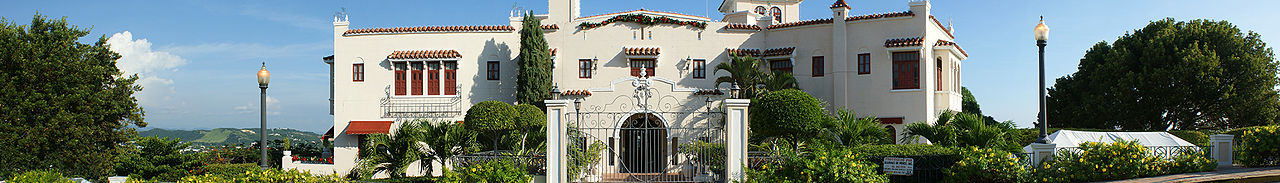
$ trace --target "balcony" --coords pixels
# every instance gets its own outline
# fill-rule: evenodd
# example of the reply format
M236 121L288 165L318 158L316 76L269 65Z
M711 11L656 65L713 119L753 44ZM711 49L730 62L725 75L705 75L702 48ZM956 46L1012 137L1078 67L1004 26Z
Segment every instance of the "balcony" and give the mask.
M458 95L440 95L422 96L386 95L380 102L382 117L387 118L450 118L462 113L462 98Z

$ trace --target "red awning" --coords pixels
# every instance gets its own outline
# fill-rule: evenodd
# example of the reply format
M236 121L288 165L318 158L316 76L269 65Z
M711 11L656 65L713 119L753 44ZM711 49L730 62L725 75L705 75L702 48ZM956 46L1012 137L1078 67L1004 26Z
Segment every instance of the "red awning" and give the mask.
M327 130L328 131L319 138L322 140L323 140L327 141L332 138L334 137L334 129L332 126L331 128Z
M389 129L394 121L350 121L346 129L346 134L385 134L389 133Z
M894 118L878 118L881 124L903 124L903 118L901 117L898 117Z

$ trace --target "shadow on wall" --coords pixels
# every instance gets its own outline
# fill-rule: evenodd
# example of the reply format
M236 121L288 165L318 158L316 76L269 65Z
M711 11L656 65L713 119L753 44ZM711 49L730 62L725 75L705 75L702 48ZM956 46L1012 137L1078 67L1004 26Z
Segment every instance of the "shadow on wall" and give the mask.
M486 41L481 53L476 56L476 60L469 64L475 64L477 69L473 75L471 87L466 91L458 91L467 94L470 100L467 106L462 107L463 112L468 109L470 104L474 104L484 101L493 100L505 102L509 103L514 102L515 80L516 73L518 72L515 59L510 57L512 51L506 43L498 43L494 38ZM488 62L495 61L499 63L499 80L488 80ZM459 61L459 65L468 63Z

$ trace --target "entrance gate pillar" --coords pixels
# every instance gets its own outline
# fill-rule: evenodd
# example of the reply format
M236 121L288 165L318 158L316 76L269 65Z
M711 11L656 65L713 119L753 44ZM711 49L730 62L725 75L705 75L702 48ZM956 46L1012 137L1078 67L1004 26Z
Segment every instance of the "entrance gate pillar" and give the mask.
M553 182L555 183L568 182L567 159L566 145L568 144L566 137L567 122L565 118L565 112L570 101L568 100L545 100L547 120L546 131L547 156L545 157L547 162L546 166L546 182Z
M747 159L747 141L749 133L748 108L750 104L750 99L726 99L724 103L727 114L726 120L727 132L727 146L726 171L728 182L737 182L745 180L745 173L743 169L746 165Z

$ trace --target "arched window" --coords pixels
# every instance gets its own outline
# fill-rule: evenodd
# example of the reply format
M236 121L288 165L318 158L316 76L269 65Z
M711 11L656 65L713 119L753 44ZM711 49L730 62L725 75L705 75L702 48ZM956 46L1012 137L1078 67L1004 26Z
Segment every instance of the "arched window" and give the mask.
M936 61L936 71L935 76L936 74L936 81L935 79L936 85L936 91L942 91L944 81L943 78L943 73L942 75L943 69L942 61L939 57Z
M778 6L777 8L776 6L771 8L771 13L775 20L775 21L780 22L782 21L782 11Z
M766 12L766 8L763 6L757 6L754 11L756 13L760 15L764 15L768 12Z

